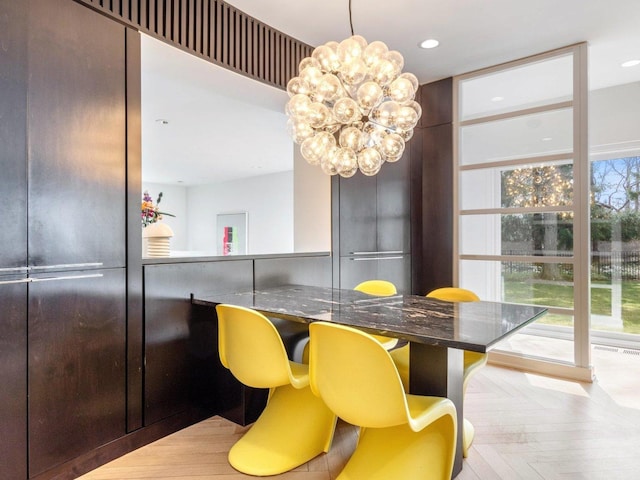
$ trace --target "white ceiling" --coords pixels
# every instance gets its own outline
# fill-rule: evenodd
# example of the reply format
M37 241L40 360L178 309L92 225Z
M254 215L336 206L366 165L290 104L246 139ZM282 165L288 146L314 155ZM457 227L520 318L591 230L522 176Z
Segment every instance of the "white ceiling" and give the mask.
M424 83L498 64L583 41L589 42L590 89L640 81L640 66L622 69L620 63L640 57L640 0L538 0L532 1L496 0L397 0L390 2L375 0L351 0L354 31L371 41L382 40L405 57L405 70L414 73ZM228 71L147 37L143 37L143 180L148 182L201 184L291 169L293 147L286 133L286 117L282 112L287 98L284 92ZM273 27L311 45L319 45L330 40L340 41L350 35L348 8L349 0L326 0L319 2L292 0L272 0L265 2L250 0L228 0L230 4ZM418 43L427 38L438 38L440 46L431 50L419 49ZM169 120L165 126L158 119Z
M623 61L640 57L640 0L440 0L351 0L354 33L364 36L368 41L382 40L405 57L405 70L416 74L421 84L487 67L587 40L591 45L590 60L593 65L592 84L594 88L640 79L640 72L622 71L620 65ZM227 0L228 3L275 28L313 46L332 40L339 41L350 36L348 0L301 1L297 0L271 0L263 2L252 0ZM417 45L428 37L440 40L440 46L430 50L419 49Z
M190 185L217 183L245 177L292 170L293 145L286 131L286 117L283 112L283 106L288 97L284 91L252 80L215 65L147 36L142 35L142 177L144 182Z

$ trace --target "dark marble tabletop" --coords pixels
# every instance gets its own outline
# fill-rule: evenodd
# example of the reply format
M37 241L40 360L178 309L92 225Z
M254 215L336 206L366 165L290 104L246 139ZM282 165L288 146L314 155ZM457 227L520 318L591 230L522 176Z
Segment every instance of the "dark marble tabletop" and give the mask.
M292 285L274 288L243 292L214 294L197 296L192 299L193 304L212 306L222 303L237 305L255 309L269 316L298 321L309 322L321 320L357 327L372 332L424 344L451 347L480 352L485 352L502 339L545 314L547 310L542 307L492 302L466 302L458 303L446 302L415 295L398 295L387 297L378 297L351 290Z

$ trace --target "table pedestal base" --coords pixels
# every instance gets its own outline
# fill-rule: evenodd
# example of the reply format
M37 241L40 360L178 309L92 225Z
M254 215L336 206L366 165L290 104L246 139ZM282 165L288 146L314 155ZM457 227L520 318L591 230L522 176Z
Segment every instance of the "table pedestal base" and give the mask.
M463 350L437 346L433 346L417 343L410 343L410 393L422 395L428 395L446 397L450 399L456 407L457 413L457 443L453 469L452 478L456 477L462 469L462 450L464 418L463 413Z

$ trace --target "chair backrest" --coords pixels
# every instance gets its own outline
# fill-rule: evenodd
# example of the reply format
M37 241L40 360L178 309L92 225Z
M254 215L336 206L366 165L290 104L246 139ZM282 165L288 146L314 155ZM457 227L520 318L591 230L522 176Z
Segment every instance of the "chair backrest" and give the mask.
M457 302L467 302L480 301L480 298L475 293L470 290L456 287L444 287L433 290L426 295L428 297L446 301Z
M220 304L216 306L216 310L218 318L218 344L221 363L241 382L246 385L257 388L271 388L291 383L292 374L285 348L276 329L267 317L254 310L237 306Z
M345 326L323 322L315 322L310 325L310 384L313 392L321 397L331 410L346 421L355 425L374 428L383 428L408 423L408 407L401 380L391 357L381 344L369 335L359 330Z
M397 290L394 284L388 281L382 280L370 280L360 283L353 289L367 294L381 296L388 296L397 294Z

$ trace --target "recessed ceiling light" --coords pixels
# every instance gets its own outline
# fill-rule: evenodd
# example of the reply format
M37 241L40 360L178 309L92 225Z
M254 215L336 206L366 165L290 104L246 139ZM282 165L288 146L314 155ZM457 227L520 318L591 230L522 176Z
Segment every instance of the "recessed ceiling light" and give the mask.
M551 141L552 139L552 137L544 137L540 140L547 142L547 141Z
M427 49L435 48L439 45L439 41L435 39L427 39L419 44L420 48Z
M503 98L505 97L499 96L494 96L496 97L492 97L491 100L493 102L499 102L505 99Z
M640 60L638 59L633 59L635 60L630 60L625 62L620 65L623 67L631 67L635 66L640 65Z

